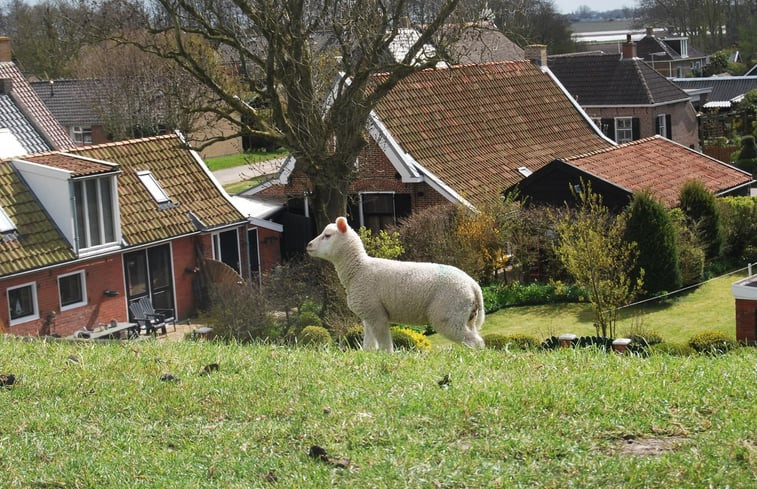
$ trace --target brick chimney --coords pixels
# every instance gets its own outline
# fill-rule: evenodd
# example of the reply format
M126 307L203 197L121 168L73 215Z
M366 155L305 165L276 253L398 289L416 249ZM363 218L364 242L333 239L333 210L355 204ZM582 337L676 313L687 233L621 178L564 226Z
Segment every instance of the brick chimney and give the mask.
M11 44L10 38L6 37L0 37L0 62L8 62L12 61Z
M525 47L524 51L524 55L526 59L530 61L537 66L543 67L547 67L547 46L542 44L533 44Z
M627 34L626 43L623 44L622 49L622 59L630 59L637 58L636 43L631 40L631 34Z
M647 27L646 28L646 36L649 37L654 37L654 28L650 26L649 26Z

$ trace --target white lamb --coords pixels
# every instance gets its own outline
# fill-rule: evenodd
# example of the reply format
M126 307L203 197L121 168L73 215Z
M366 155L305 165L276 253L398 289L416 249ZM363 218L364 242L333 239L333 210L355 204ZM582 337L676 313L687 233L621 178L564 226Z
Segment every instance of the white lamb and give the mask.
M484 342L479 333L485 317L482 292L477 282L464 272L452 266L431 263L406 262L376 258L368 256L357 233L349 227L346 218L340 216L335 223L328 224L322 233L307 244L307 251L311 256L321 258L333 263L342 284L346 290L348 307L362 320L364 327L364 349L393 351L390 323L417 325L429 324L446 337L474 348L484 348Z

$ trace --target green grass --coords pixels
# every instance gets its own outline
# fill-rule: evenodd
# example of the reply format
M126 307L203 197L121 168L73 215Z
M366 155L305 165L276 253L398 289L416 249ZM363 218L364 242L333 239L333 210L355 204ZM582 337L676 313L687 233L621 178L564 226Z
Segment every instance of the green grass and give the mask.
M249 152L233 155L206 159L205 162L211 172L223 169L236 167L255 163L275 158L283 157L287 155L288 151L281 149L274 152Z
M458 347L423 353L370 353L332 349L296 349L197 342L81 343L48 343L0 338L0 373L14 373L19 380L13 387L0 390L0 486L6 488L62 487L85 488L411 487L646 488L753 487L757 475L755 349L742 349L722 357L630 357L585 350L560 350L543 353L511 353L490 350L474 351ZM345 469L307 456L312 445L322 446L331 457L349 460ZM199 375L204 365L217 361L219 370L209 375ZM451 372L451 384L443 390L437 382ZM180 381L160 381L163 373L172 373Z
M237 194L255 186L264 181L264 178L254 178L252 179L244 180L230 184L224 185L223 187L229 195L233 195Z
M693 334L706 330L720 331L735 339L735 304L730 285L744 275L731 275L718 278L672 299L624 309L617 327L618 335L626 334L633 327L640 326L658 331L666 342L686 343ZM550 336L571 333L578 335L594 335L593 316L590 303L572 303L508 308L500 310L487 316L483 329L484 334L493 333L508 334L523 333L533 335L542 340ZM434 334L434 342L441 344L445 341Z

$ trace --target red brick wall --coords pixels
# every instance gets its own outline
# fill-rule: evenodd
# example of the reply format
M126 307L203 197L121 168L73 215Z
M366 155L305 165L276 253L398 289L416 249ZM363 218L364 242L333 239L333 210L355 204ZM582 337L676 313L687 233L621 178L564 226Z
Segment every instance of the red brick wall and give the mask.
M10 324L7 288L32 282L36 283L39 319L7 327L8 333L20 335L34 335L45 333L67 336L80 329L87 327L91 328L112 319L123 321L127 320L122 262L120 254L107 257L94 259L88 262L47 270L34 274L5 281L0 288L0 317L4 325ZM81 270L85 271L87 305L60 312L60 307L58 287L58 276ZM54 322L46 332L46 319L51 312L55 313ZM104 290L115 290L118 295L114 297L105 296Z
M752 343L757 342L757 300L735 299L736 315L736 339L740 342L745 342Z
M354 195L360 192L394 191L400 193L407 193L411 195L412 207L415 210L443 203L450 202L426 183L414 184L403 183L399 174L377 144L371 140L358 159L358 177L350 187L350 193ZM260 193L259 196L284 197L294 198L302 197L304 192L309 188L307 177L296 169L290 177L288 186L273 186Z

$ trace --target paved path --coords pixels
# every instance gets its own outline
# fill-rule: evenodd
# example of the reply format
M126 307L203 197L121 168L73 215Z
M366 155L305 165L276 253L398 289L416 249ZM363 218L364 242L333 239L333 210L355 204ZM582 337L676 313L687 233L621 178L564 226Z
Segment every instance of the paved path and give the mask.
M276 173L284 162L284 158L276 158L269 160L252 164L218 170L213 172L214 175L221 185L227 185L246 180L252 179L261 176Z

